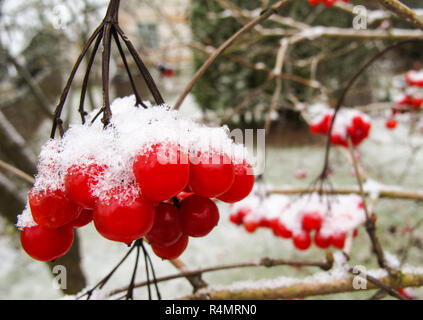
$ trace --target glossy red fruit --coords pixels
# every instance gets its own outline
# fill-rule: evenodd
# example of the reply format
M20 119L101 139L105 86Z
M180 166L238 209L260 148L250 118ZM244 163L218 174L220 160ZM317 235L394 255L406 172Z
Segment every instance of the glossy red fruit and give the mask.
M93 219L93 210L85 209L83 209L80 214L78 218L75 220L70 222L69 224L74 228L80 228L85 226L90 223Z
M322 224L323 219L322 218L319 212L308 212L303 215L302 224L302 226L305 231L319 230Z
M67 171L64 179L65 185L65 193L68 198L80 206L86 209L93 209L98 198L93 195L94 189L102 175L105 168L94 163L87 165L74 165L70 167Z
M311 245L311 238L308 232L303 231L303 232L296 234L293 237L293 243L295 247L299 250L307 250Z
M155 216L155 209L150 200L138 195L134 195L131 191L126 193L124 188L115 188L108 193L106 199L100 199L95 208L93 218L96 229L101 235L107 239L124 243L129 245L133 241L142 237L150 231L153 225Z
M386 128L387 128L391 130L395 129L397 126L397 121L394 119L388 119L386 122Z
M255 179L253 173L252 166L246 163L240 164L234 164L234 173L235 175L233 183L228 191L216 198L227 203L234 203L240 201L249 195L253 188Z
M28 195L29 204L34 221L39 225L51 228L61 227L77 218L83 209L68 199L62 191L58 190L51 191L49 189L38 192L32 189Z
M318 231L315 234L314 238L314 242L316 246L322 249L325 249L329 247L331 243L331 238L329 235L328 237L324 236Z
M21 244L26 253L34 259L41 261L52 261L66 254L72 245L74 237L74 232L72 226L65 226L58 228L50 228L39 225L24 228L21 233Z
M237 225L241 225L243 222L243 218L242 220L241 216L236 213L234 213L230 215L230 221L235 224Z
M186 235L182 235L177 242L170 246L166 247L162 247L154 245L152 245L153 252L159 257L163 259L173 260L177 258L184 252L187 247L189 239L190 238Z
M250 220L248 221L244 221L244 229L249 233L253 233L258 229L259 225L258 221Z
M191 158L190 175L189 184L193 192L203 197L211 198L222 195L230 189L234 181L235 176L234 171L234 167L229 156L220 154L214 153L213 154L201 155L199 157Z
M158 246L162 246L167 247L172 245L177 242L182 235L182 218L180 213L177 207L171 204L167 203L160 203L156 209L156 214L153 226L152 228L146 236L146 239L153 245Z
M180 214L182 215L183 233L193 237L201 237L206 235L218 224L219 218L219 212L217 207L215 203L211 200L194 194L188 197L180 202Z
M339 249L343 249L345 244L346 236L347 235L343 232L339 232L331 236L331 242L332 246L333 246Z
M154 201L164 201L173 197L180 193L187 185L189 178L189 173L190 167L187 154L183 153L177 146L157 144L153 146L147 152L137 155L133 164L133 172L144 196Z

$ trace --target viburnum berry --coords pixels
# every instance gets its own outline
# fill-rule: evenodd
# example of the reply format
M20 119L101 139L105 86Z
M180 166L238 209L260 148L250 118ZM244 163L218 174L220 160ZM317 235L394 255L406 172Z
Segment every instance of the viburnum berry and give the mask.
M333 246L339 249L343 249L345 245L346 235L344 232L338 232L331 236L331 242L332 246Z
M288 229L286 227L281 221L278 221L278 222L274 229L273 230L275 234L276 235L283 238L288 239L292 237L292 232Z
M249 233L253 233L258 229L259 225L260 224L256 221L252 220L249 220L244 222L244 229Z
M293 237L293 243L295 247L299 250L307 250L311 245L311 238L309 233L305 231L302 232L297 234L296 233Z
M326 237L322 235L318 230L315 234L314 238L314 242L316 246L322 249L325 249L329 247L331 243L331 238L330 236Z
M184 234L194 237L202 237L206 235L218 224L219 218L219 212L217 206L212 200L195 194L188 197L180 202L180 213L182 217L183 230Z
M68 252L72 245L74 237L74 232L72 227L68 225L58 228L50 228L39 225L23 228L20 237L22 246L26 253L34 259L41 261L52 261L64 255Z
M156 209L156 213L154 223L152 228L146 236L146 239L153 245L161 246L167 247L172 245L177 242L182 235L182 226L181 215L177 207L171 204L167 203L160 203Z
M318 230L319 230L322 224L323 219L319 212L314 211L312 212L308 212L303 215L302 224L302 226L305 231Z
M159 257L163 259L173 260L177 258L184 252L187 247L189 239L190 238L186 235L182 235L177 242L172 245L167 247L163 247L152 244L152 248L154 253Z
M37 191L33 188L29 193L28 198L32 216L35 222L40 225L52 228L60 227L76 219L81 212L82 208L68 199L62 190L54 190L46 189L48 190Z
M423 88L423 76L422 78L423 72L420 70L409 70L405 75L406 82L407 82L409 86L414 86Z
M83 209L77 219L74 220L69 223L73 228L80 228L90 223L93 219L93 210L87 209Z
M333 115L331 114L326 114L320 122L316 123L310 125L310 129L312 133L319 134L328 134L330 129L330 126L332 121Z
M197 157L191 158L190 175L189 184L193 192L203 197L211 198L222 195L230 189L235 179L234 167L229 157L225 154L213 153L201 154Z
M237 225L241 225L243 223L244 219L251 211L251 209L247 208L243 207L245 208L240 208L239 210L235 212L230 215L230 221L235 224Z
M216 198L227 203L234 203L240 201L245 198L249 195L253 188L255 179L252 173L253 168L249 164L244 162L244 163L234 165L234 174L235 174L233 183L227 192L221 195Z
M64 179L65 183L65 192L67 197L74 202L80 206L86 209L93 209L98 198L93 195L93 188L97 185L100 178L104 170L104 167L93 163L88 165L74 165L70 167L67 171Z
M121 242L129 245L131 242L140 238L147 234L153 226L155 215L155 210L150 200L142 196L137 195L130 191L127 193L124 187L110 189L105 198L98 201L94 210L93 220L97 231L104 237L110 240Z
M347 128L347 132L351 138L351 143L355 146L361 143L364 139L368 137L370 129L370 123L364 121L362 117L360 116L355 116L352 120L352 125L351 125Z
M148 151L137 155L133 164L133 172L144 196L154 201L164 201L173 197L180 193L187 185L189 178L189 173L190 167L188 159L188 155L181 151L178 146L173 145L155 144Z
M397 126L397 121L394 119L388 119L386 122L386 128L387 128L391 130L395 129Z

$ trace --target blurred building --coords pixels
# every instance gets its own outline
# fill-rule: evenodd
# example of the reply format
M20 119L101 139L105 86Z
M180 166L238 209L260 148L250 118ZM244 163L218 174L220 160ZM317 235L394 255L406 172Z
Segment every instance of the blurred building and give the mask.
M136 1L132 0L122 4L122 9L120 15L120 23L122 27L134 43L145 61L150 66L154 65L158 66L163 65L179 71L189 68L192 60L192 55L189 46L191 39L191 33L188 19L190 0L156 0Z

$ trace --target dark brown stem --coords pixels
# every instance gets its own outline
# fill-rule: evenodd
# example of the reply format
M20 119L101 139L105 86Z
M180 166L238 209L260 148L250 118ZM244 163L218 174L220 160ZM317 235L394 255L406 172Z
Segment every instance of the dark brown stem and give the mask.
M97 39L94 46L94 47L87 65L87 68L86 73L84 77L83 84L81 89L81 93L79 109L78 109L81 116L82 123L85 124L85 119L86 113L84 107L86 93L87 91L89 78L92 66L94 62L95 58L97 52L103 36L103 32L102 30Z
M124 42L133 58L137 66L147 85L150 90L157 105L164 104L164 101L159 90L150 73L138 54L137 51L131 42L124 33L120 27L116 24L116 30Z
M79 67L83 59L91 45L103 29L103 22L94 32L88 40L78 58L72 70L64 89L62 92L59 103L56 108L54 115L53 124L50 136L52 139L55 137L55 133L58 125L60 126L60 117L67 97L71 87L72 82Z
M112 33L119 52L123 63L127 73L134 93L136 98L136 106L140 105L144 107L144 109L148 107L144 104L138 91L128 64L117 33L114 29Z
M106 22L104 29L103 45L102 64L102 74L103 96L103 106L104 110L103 117L102 121L105 128L109 124L112 114L110 106L109 80L110 74L110 68L109 70L110 65L111 45L111 34L112 24Z
M253 267L259 267L259 266L268 268L273 267L285 265L301 267L301 266L308 267L318 267L324 270L328 270L332 268L333 260L329 257L328 261L322 262L314 261L316 262L311 261L295 260L279 259L263 258L257 261L252 262L238 263L211 267L194 270L188 270L180 272L180 273L163 277L157 278L157 282L166 281L184 277L187 278L196 276L200 276L204 273L225 270L242 268ZM116 289L110 292L110 296L126 291L127 287ZM135 283L135 288L145 286L148 284L146 281Z

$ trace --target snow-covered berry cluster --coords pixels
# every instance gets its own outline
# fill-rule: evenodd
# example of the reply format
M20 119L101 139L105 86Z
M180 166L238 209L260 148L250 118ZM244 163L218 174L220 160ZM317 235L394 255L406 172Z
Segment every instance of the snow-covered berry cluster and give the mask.
M61 139L51 139L43 146L39 159L36 181L28 196L28 206L18 220L23 248L33 258L44 261L54 260L67 252L73 242L73 229L88 224L92 219L98 232L107 239L128 244L143 237L148 240L157 256L167 259L175 259L187 248L188 237L204 237L218 224L220 212L211 197L230 203L242 200L250 193L254 184L253 170L247 157L246 149L241 145L232 143L226 127L213 128L198 124L163 106L147 108L135 107L135 98L129 97L114 101L111 107L113 114L109 125L105 130L100 122L72 126ZM193 193L179 202L176 197L185 190Z
M365 222L365 214L361 198L356 195L322 197L317 194L313 194L301 197L293 201L287 196L274 194L262 199L259 195L253 194L240 202L233 205L230 217L230 221L238 225L243 225L247 232L255 232L259 227L270 228L276 236L292 240L295 247L299 250L307 250L313 242L319 248L325 249L331 246L340 249L344 248L346 237L349 232L355 237L359 226Z
M347 3L350 1L348 0L309 0L309 4L313 6L315 6L321 4L325 5L327 7L331 7L337 2L342 2Z
M350 137L353 145L356 146L366 139L369 135L371 127L371 120L369 116L358 110L343 108L338 113L336 117L332 131L331 140L331 144L348 147L348 136ZM321 114L313 120L310 126L310 131L315 134L319 134L328 135L330 131L330 128L335 111L327 109Z

